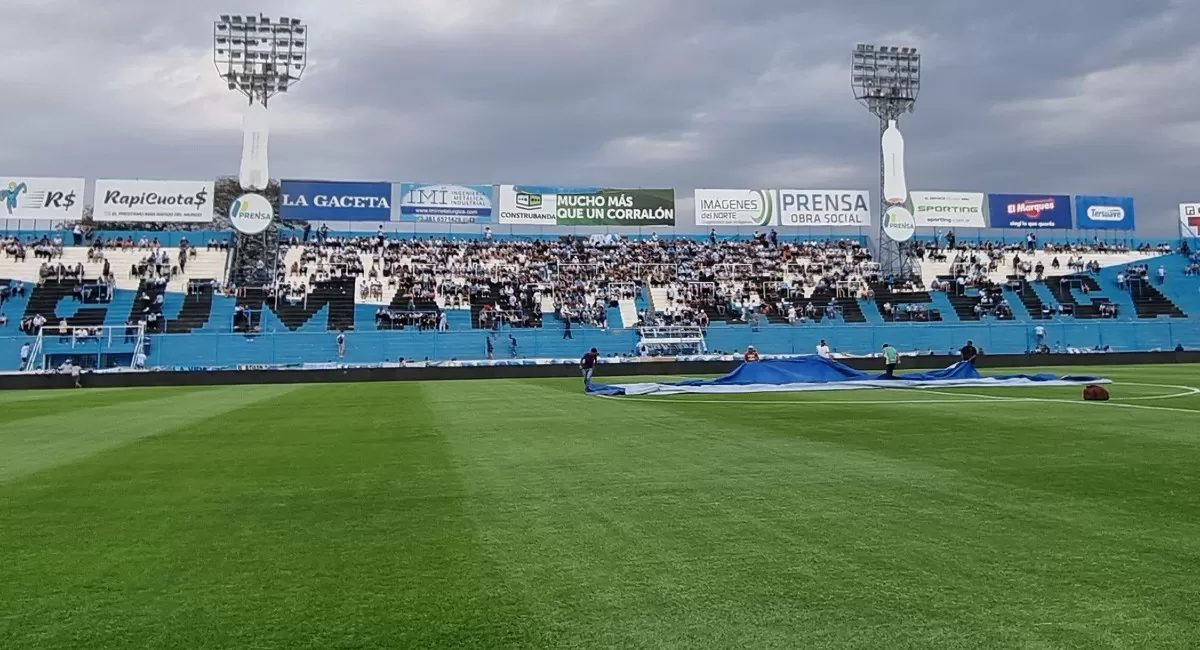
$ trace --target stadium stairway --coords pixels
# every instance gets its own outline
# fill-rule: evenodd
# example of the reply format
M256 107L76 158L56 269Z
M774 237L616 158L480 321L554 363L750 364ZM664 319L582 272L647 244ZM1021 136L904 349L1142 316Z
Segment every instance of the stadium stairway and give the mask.
M863 315L865 322L871 325L884 325L885 323L878 305L874 300L859 298L857 300L861 314Z
M637 323L638 317L637 318L638 310L635 299L623 298L618 301L619 320L615 320L609 319L614 323L620 323L620 327L633 327Z
M1002 296L1008 303L1013 313L1015 321L1041 320L1040 306L1040 302L1036 303L1037 315L1035 318L1022 294L1005 287L1002 291Z

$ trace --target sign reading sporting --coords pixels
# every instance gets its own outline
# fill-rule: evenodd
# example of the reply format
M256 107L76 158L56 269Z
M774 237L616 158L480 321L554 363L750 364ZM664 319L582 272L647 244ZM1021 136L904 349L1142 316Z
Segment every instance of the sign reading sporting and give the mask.
M1002 194L988 194L988 208L991 228L1011 228L1028 230L1049 228L1068 229L1072 228L1071 198L1066 195Z
M281 185L280 216L285 220L322 221L390 221L392 212L391 202L392 194L391 183L375 182L371 183L293 180L282 180Z
M909 196L909 207L917 227L958 228L987 228L985 193L976 192L956 192L912 191Z
M408 222L451 223L493 223L494 187L490 185L463 185L403 183L393 188L393 204L399 207L399 221Z
M1081 229L1135 230L1135 220L1134 201L1133 197L1123 196L1108 196L1076 195L1075 202L1076 226Z
M695 189L694 196L695 224L703 226L739 226L758 227L776 225L775 212L775 192L767 189Z
M779 218L779 223L783 226L816 227L862 227L871 225L870 192L861 190L777 190Z
M0 218L17 219L78 221L82 218L83 212L84 179L72 178L53 178L11 177L0 179Z
M210 223L213 219L214 181L107 180L96 180L93 204L93 221L105 222Z

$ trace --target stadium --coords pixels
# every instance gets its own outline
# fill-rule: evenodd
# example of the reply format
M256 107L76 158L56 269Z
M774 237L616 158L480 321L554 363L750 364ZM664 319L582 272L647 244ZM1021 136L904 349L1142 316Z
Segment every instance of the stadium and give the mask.
M1198 637L1197 464L1200 453L1200 205L1181 195L1167 231L1145 228L1134 196L918 189L905 175L904 158L922 155L898 130L918 98L920 57L915 48L859 45L850 52L853 96L878 122L879 185L847 189L656 187L437 183L272 177L266 165L267 101L300 80L304 26L298 19L222 15L213 26L219 78L248 99L240 175L150 180L37 176L0 178L8 227L0 247L0 509L2 558L0 648L1190 648ZM249 37L261 24L285 73L251 63Z

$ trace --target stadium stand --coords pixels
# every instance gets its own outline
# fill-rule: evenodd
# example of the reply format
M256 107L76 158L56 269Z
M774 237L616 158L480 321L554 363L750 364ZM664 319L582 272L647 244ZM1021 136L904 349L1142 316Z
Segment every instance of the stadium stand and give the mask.
M275 279L260 286L227 286L228 246L201 232L194 247L179 232L156 242L153 234L98 233L88 246L70 246L52 234L3 240L0 280L0 352L16 366L18 349L43 326L126 328L145 322L151 365L190 367L334 362L334 332L349 333L346 362L366 363L404 359L476 359L486 357L489 337L494 357L577 357L580 347L596 346L608 353L630 354L639 346L639 330L703 332L703 349L730 352L753 344L763 353L807 353L824 337L839 351L861 354L876 351L885 341L905 351L945 351L971 338L989 352L1021 352L1035 347L1039 325L1047 348L1161 349L1184 339L1198 345L1196 315L1200 313L1200 261L1155 247L1130 250L1121 246L1047 244L1032 250L1022 244L957 242L952 249L927 241L916 248L920 277L904 281L883 277L862 239L785 241L764 235L750 240L620 238L610 235L525 240L373 235L301 237L290 233L281 240ZM118 360L133 349L124 335L104 359Z

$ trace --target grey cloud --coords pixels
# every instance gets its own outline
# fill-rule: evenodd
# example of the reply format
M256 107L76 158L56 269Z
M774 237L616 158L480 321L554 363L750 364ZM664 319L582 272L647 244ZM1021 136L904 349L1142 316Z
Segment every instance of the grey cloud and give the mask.
M923 49L927 74L916 114L904 119L911 186L944 189L1133 193L1146 224L1193 196L1193 170L1180 145L1200 91L1175 79L1195 78L1188 26L1200 19L1195 3L1183 1L926 0L898 3L876 0L762 1L680 0L547 3L554 20L528 21L533 3L511 0L448 5L479 8L463 15L467 25L422 22L434 4L379 2L339 13L335 3L264 1L264 12L292 11L313 22L312 67L296 89L273 104L272 169L275 175L361 179L676 186L684 196L695 186L755 186L794 174L793 184L875 188L877 125L853 100L845 71L854 42L887 40ZM213 18L227 8L216 2L171 3L119 0L101 3L39 2L6 17L3 63L8 81L6 144L0 162L15 173L100 176L209 176L234 171L239 142L235 95L222 90L207 59ZM181 102L162 96L167 83L129 82L125 97L109 97L111 83L168 54L180 69L172 93L196 83L195 97ZM1098 107L1112 91L1093 81L1133 64L1142 82L1116 111L1088 110L1073 120L1070 106ZM1173 222L1164 216L1158 231L1173 232Z

